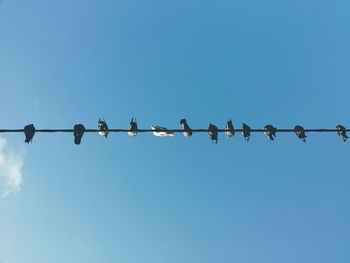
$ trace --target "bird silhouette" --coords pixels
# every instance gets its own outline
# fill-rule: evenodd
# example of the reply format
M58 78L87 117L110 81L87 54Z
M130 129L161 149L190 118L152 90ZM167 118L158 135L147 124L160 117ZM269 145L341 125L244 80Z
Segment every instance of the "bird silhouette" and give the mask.
M25 142L27 143L31 142L34 136L36 130L33 124L31 124L24 127L25 138Z
M337 133L339 136L343 141L344 142L346 142L347 138L349 138L346 134L346 129L345 127L341 125L337 125L336 128L337 129Z
M78 124L74 125L74 142L77 146L78 145L81 143L81 140L85 131L85 127L81 124Z
M108 126L105 120L103 119L102 121L100 117L98 123L99 133L98 131L99 135L100 135L106 139L107 139L108 133L109 133L108 130Z
M275 137L276 139L276 129L277 131L276 127L275 127L272 125L266 125L264 128L265 132L264 130L264 134L270 139L268 140L274 140Z
M175 132L171 131L168 131L168 129L164 127L158 126L151 126L151 129L155 131L152 133L156 136L164 137L167 136L174 136Z
M235 133L233 123L232 125L232 120L228 120L225 129L226 127L227 132L226 130L225 135L229 137L233 137Z
M248 141L249 141L250 137L251 129L249 126L244 123L242 123L242 127L243 131L242 133L245 140Z
M304 142L306 142L307 136L305 135L305 131L303 127L299 125L296 125L294 129L294 131L298 138L302 140Z
M208 128L209 132L208 132L211 139L213 143L217 144L218 142L218 130L217 126L213 125L214 124L209 123L209 127Z
M128 135L131 136L136 136L137 134L138 127L136 119L136 117L134 121L134 118L132 118L129 125L129 130Z
M189 137L192 136L192 130L187 123L186 119L182 119L181 118L180 123L183 129L183 134L185 137Z

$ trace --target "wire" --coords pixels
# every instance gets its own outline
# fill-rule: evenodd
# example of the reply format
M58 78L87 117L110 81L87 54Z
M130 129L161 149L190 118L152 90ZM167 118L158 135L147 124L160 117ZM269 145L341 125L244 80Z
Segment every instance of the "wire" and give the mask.
M35 132L49 133L64 132L68 133L70 132L74 132L74 129L36 129ZM335 129L304 129L305 132L336 132L339 130ZM0 133L9 133L24 132L24 129L0 129ZM121 133L126 132L130 132L130 130L128 129L109 129L106 131L111 132ZM151 129L138 129L133 131L141 133L153 132L157 132L157 130ZM276 129L276 133L279 132L284 133L293 132L294 134L294 129ZM185 131L182 129L168 129L165 131L170 132L177 132L181 133ZM194 132L209 132L209 130L207 129L191 129L193 133ZM264 129L252 129L249 131L258 133L261 132L266 132L266 130ZM98 129L85 129L85 132L100 132L100 130ZM238 132L243 132L243 129L234 129L230 131ZM228 129L218 129L218 132L225 132L229 131ZM346 129L345 132L350 132L350 129Z
M180 123L183 129L168 129L158 126L151 126L152 129L138 129L136 120L132 119L130 123L129 129L109 129L106 122L103 120L99 119L98 124L98 129L87 129L81 124L74 125L74 129L36 129L33 124L29 124L22 129L0 129L0 133L20 133L24 132L25 136L25 142L27 143L31 142L36 132L37 133L54 133L58 132L73 133L74 137L74 143L78 145L80 144L84 133L87 132L98 133L105 138L107 138L109 132L122 133L127 133L131 136L135 136L139 133L145 133L150 132L157 136L172 136L176 133L182 133L187 137L191 136L193 133L208 132L212 141L212 142L216 144L218 143L218 133L226 133L227 137L232 137L237 132L242 133L245 140L249 141L251 133L264 133L270 140L274 140L276 133L295 133L299 139L305 142L307 138L306 133L313 132L336 132L341 139L345 142L349 137L345 134L350 130L341 125L337 125L335 129L305 129L299 125L295 126L294 129L278 129L271 125L267 125L262 129L252 129L244 123L242 129L234 129L231 119L228 121L224 129L218 129L214 124L209 124L208 129L191 129L188 125L185 119L181 119Z

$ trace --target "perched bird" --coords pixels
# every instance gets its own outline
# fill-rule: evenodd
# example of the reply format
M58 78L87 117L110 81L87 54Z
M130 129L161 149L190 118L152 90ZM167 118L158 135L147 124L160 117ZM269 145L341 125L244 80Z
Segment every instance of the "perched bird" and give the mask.
M243 131L242 133L244 137L245 140L248 141L249 141L250 137L251 129L249 126L244 123L242 123L242 127Z
M185 137L189 137L192 136L192 130L187 123L186 119L182 119L181 118L180 123L183 129L183 134Z
M214 144L214 141L216 145L218 142L218 130L217 126L213 125L214 124L209 123L209 127L208 128L209 132L208 132L211 139Z
M346 129L345 127L341 125L337 125L336 128L337 129L337 133L339 136L343 141L344 142L346 142L347 138L349 138L346 134Z
M34 136L36 130L33 124L31 124L24 127L25 138L25 142L27 143L31 142Z
M168 131L168 129L160 126L151 126L151 129L155 131L152 133L156 136L162 136L160 137L169 136L174 136L175 132L171 131Z
M227 131L225 132L226 136L231 137L233 137L235 133L234 128L232 122L232 120L228 120L225 128L226 128Z
M108 133L109 133L108 130L108 126L105 120L104 119L102 120L99 118L98 124L99 132L98 131L99 135L100 135L106 139L107 139Z
M273 139L276 138L276 129L277 131L276 127L275 127L271 125L266 125L264 128L265 132L264 130L264 134L271 140L275 140Z
M77 146L78 145L81 143L81 140L85 131L85 127L81 124L78 124L74 125L74 142Z
M299 138L304 142L306 142L307 136L305 135L305 131L303 127L299 125L296 125L294 129L294 131L298 138Z
M132 118L129 125L129 130L128 135L131 136L136 136L137 134L138 126L136 121L136 117L134 121L134 118Z

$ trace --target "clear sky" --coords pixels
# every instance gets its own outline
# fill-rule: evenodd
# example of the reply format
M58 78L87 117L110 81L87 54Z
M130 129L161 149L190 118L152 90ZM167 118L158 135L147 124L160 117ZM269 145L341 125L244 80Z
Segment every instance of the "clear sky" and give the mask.
M233 138L219 137L219 145L212 144L207 134L194 134L190 139L176 133L174 137L160 138L147 133L131 138L124 134L111 134L107 140L96 134L84 134L81 146L74 145L72 134L36 134L32 144L24 144L24 134L1 134L0 145L0 180L2 184L0 204L0 263L75 263L79 262L128 263L230 263L234 262L261 263L309 263L350 262L350 185L349 143L344 143L334 134L310 134L305 144L293 134L277 134L277 140L271 143L261 134L254 134L247 144L239 133ZM207 128L209 121L222 128L230 117L237 128L244 122L257 129L269 123L281 128L292 128L297 124L310 128L334 128L338 123L350 127L350 0L262 0L234 1L86 0L61 1L35 0L1 0L0 8L0 128L22 128L31 122L38 128L71 128L79 122L90 128L96 128L98 117L104 117L112 128L127 128L131 117L136 117L141 128L157 125L180 129L179 119L186 118L192 128Z

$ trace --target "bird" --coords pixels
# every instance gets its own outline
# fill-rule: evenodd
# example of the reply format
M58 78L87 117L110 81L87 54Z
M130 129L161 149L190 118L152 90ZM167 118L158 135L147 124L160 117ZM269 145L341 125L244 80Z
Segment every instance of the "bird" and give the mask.
M213 125L214 124L209 123L209 127L208 128L209 132L208 132L211 139L213 143L217 144L218 142L218 130L217 126Z
M346 142L347 138L349 138L346 134L346 129L345 127L341 125L337 125L336 128L337 129L337 133L339 136L343 141L344 142Z
M174 136L175 132L173 131L168 131L168 129L164 127L158 126L151 126L151 129L155 131L152 133L156 136L164 137L165 136Z
M299 125L296 125L294 129L294 131L298 138L299 138L304 142L306 142L307 136L305 135L305 131L303 127Z
M27 143L31 142L34 136L36 130L33 124L29 124L31 125L26 125L24 128L25 138L25 142Z
M235 133L234 128L232 122L232 120L228 120L225 129L226 127L227 132L226 130L225 135L229 137L233 137Z
M138 127L136 119L136 117L134 121L134 118L132 118L129 125L129 130L128 135L131 136L136 136L137 134Z
M266 125L264 128L264 133L270 140L274 140L275 137L276 139L276 129L277 131L276 127L275 127L272 125Z
M249 141L250 137L251 129L249 126L244 123L242 123L242 129L243 129L242 133L244 137L245 140L248 141Z
M185 137L189 137L192 136L192 130L187 123L186 119L182 119L181 118L180 123L183 129L183 134Z
M108 133L109 133L108 130L108 126L105 120L101 120L101 118L99 118L98 123L99 133L98 131L99 135L100 135L106 139L107 139Z
M78 145L81 143L81 140L85 131L85 127L81 124L78 124L74 125L74 142L77 146Z

